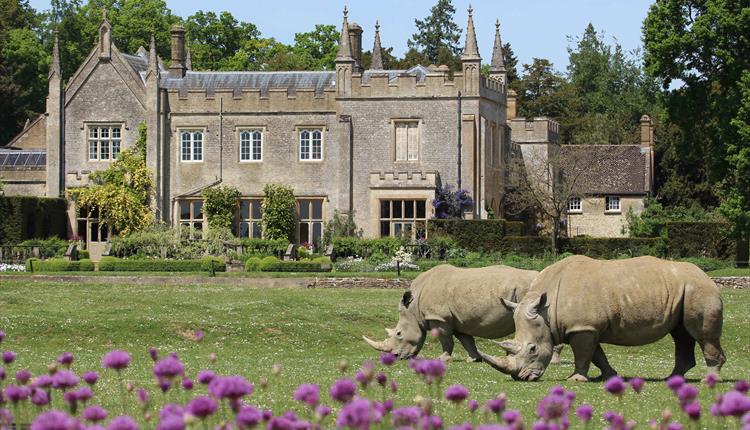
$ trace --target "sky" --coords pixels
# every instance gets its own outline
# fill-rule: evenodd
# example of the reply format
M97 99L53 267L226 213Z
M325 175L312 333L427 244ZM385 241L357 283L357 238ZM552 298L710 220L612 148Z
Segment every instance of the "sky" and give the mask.
M589 22L599 30L603 30L609 42L614 38L628 51L641 48L641 26L652 0L471 0L480 53L485 63L491 58L496 18L500 20L502 41L511 43L520 65L531 62L534 57L550 59L557 70L564 71L568 63L567 47L571 45L570 37L580 36ZM295 33L313 30L315 24L336 24L340 29L343 5L349 7L349 19L363 26L363 51L372 49L375 21L380 20L382 44L384 48L393 47L395 55L400 56L407 50L406 42L415 31L414 19L426 17L436 0L314 0L273 0L269 1L245 0L166 0L169 8L177 15L186 17L199 10L230 11L237 19L254 23L265 37L272 37L284 43L293 44ZM466 26L469 0L452 0L456 10L455 20L463 30ZM30 4L37 10L49 9L50 0L30 0Z

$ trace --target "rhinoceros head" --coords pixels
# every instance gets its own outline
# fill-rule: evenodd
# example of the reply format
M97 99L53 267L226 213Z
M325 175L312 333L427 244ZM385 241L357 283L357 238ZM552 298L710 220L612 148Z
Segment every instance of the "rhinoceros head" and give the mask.
M480 352L484 361L501 372L511 375L513 379L533 381L539 379L544 373L551 360L553 353L553 342L547 319L547 298L546 293L538 294L530 293L518 304L504 300L503 305L513 310L516 333L514 339L498 342L500 346L508 355L504 357L493 357Z
M419 353L423 346L425 341L426 333L422 328L417 317L417 313L416 306L413 305L413 297L411 291L406 291L403 296L399 306L399 321L394 329L386 328L388 336L384 341L377 342L372 340L365 336L362 337L370 346L380 351L393 353L401 359L406 359L414 357Z

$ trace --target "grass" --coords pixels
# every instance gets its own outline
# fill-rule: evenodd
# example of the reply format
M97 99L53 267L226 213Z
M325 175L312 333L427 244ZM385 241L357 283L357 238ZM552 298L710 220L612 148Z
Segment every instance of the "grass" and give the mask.
M708 275L712 277L743 277L750 276L750 268L728 268L724 269L720 269L707 272Z
M100 369L101 356L115 347L130 350L134 357L132 366L123 373L125 379L150 390L154 399L161 403L151 372L147 348L156 345L162 354L175 350L185 362L190 376L209 366L219 373L242 374L255 383L265 376L271 380L267 390L256 388L251 401L280 413L285 407L305 411L290 398L299 382L320 383L326 402L328 385L342 374L336 367L342 359L350 363L349 376L363 360L378 358L376 353L363 343L360 336L383 337L383 327L395 325L400 290L343 290L261 289L218 286L79 285L67 283L30 282L22 278L5 277L0 285L0 328L9 334L1 348L18 352L18 361L7 368L9 375L24 367L36 374L44 372L62 350L75 353L74 371L83 372L91 369L100 370L104 378L97 387L97 396L107 409L121 410L115 375ZM593 404L598 416L611 407L642 423L658 416L665 407L679 412L679 406L660 380L672 370L674 344L667 338L657 343L637 348L605 346L611 363L624 376L639 376L652 380L640 396L629 392L621 402L604 393L600 383L573 384L564 381L572 369L570 348L564 349L562 365L550 367L540 383L515 382L486 365L465 363L466 354L457 342L456 361L450 364L443 387L462 382L480 402L504 392L510 396L509 407L522 410L527 421L532 420L535 402L557 383L577 391L577 401ZM732 381L750 376L750 344L746 341L750 318L746 310L750 300L750 291L728 290L722 291L725 307L723 345L728 357L719 389L728 390ZM427 395L425 388L407 367L407 362L398 362L389 372L399 383L397 405L409 405L417 394ZM470 419L466 410L438 402L437 409L450 423ZM421 356L437 357L440 352L438 343L429 339ZM699 365L687 375L696 381L705 374L705 366L698 350ZM194 329L201 329L207 334L200 344L190 339ZM480 340L480 349L497 352L495 345ZM279 376L271 374L272 364L281 362L283 369ZM700 396L705 406L713 396L705 388ZM219 360L211 366L207 356L215 351ZM129 410L135 410L135 395L128 396ZM372 397L380 398L379 389L370 388ZM174 392L166 400L182 400Z
M298 278L302 277L315 278L327 277L338 278L351 277L392 279L398 278L407 279L414 279L422 272L410 271L403 271L400 276L395 272L338 272L334 271L328 272L259 272L216 272L216 277L243 278ZM132 272L122 271L102 272L98 271L74 272L48 272L0 272L0 276L17 277L46 276L92 276L96 277L105 276L121 276L136 277L143 276L166 277L173 277L177 276L182 277L210 277L208 272Z

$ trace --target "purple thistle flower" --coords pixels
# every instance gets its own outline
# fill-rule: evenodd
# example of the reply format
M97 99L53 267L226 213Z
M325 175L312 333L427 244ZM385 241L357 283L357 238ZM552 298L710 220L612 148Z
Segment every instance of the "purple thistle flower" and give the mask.
M5 396L11 403L16 404L21 401L24 401L30 397L31 391L28 387L24 386L18 386L11 384L6 387L4 391Z
M204 336L204 332L202 330L198 329L194 331L194 337L195 341L199 342L203 340Z
M75 391L68 391L63 394L63 400L70 405L71 408L75 409L76 406L78 401L77 392Z
M272 417L269 421L267 426L267 430L295 430L294 422L284 417Z
M138 425L131 417L122 415L112 419L107 427L107 430L138 430Z
M426 422L422 425L424 430L439 430L443 428L443 422L441 416L431 415L425 418Z
M395 354L388 352L384 353L380 356L380 363L386 366L390 366L394 364L397 358Z
M430 384L435 381L441 381L446 371L446 366L444 362L440 360L412 360L413 364L413 370L427 383ZM412 366L411 362L409 366Z
M473 428L472 424L468 422L466 422L450 427L450 430L472 430Z
M52 384L53 388L64 390L74 387L79 383L79 378L72 372L68 370L62 370L55 373L52 378L53 379Z
M0 408L0 425L5 425L10 426L13 422L13 416L9 409L4 408Z
M217 404L215 400L210 397L206 396L200 396L195 398L188 403L186 407L186 411L190 414L202 420L215 413L217 409Z
M2 367L0 367L0 381L1 381L5 380L6 376L6 372L4 368Z
M470 399L467 403L467 408L472 412L476 411L478 409L479 405L476 399Z
M645 380L641 378L632 378L628 381L631 387L635 393L639 393L642 391L645 384Z
M385 388L387 381L387 377L384 373L380 372L376 375L375 379L378 384L379 385L384 388Z
M576 410L576 415L581 421L586 422L590 421L593 415L593 407L588 404L581 404Z
M255 387L242 377L240 376L220 376L215 378L209 383L208 390L210 394L217 398L222 399L226 398L236 400L246 395L252 394Z
M159 423L156 428L156 430L185 430L185 422L183 417L173 416L168 416L168 417L161 419Z
M667 379L666 383L667 387L675 393L676 393L679 388L683 386L685 382L683 377L679 375L674 375Z
M318 420L321 420L326 417L332 412L332 408L330 406L324 405L319 405L315 410L315 415ZM392 405L392 400L391 402L391 407Z
M19 384L24 385L30 380L32 376L31 372L27 369L22 369L22 370L17 371L15 376L16 380Z
M85 382L89 385L92 386L96 384L99 378L99 374L98 373L93 371L89 371L89 372L84 373L82 377Z
M85 386L80 388L75 392L78 400L84 403L85 403L92 398L94 394L90 387Z
M182 388L185 390L189 391L193 389L194 387L193 381L191 379L187 378L183 378L182 383Z
M36 406L45 406L49 404L49 397L46 391L39 389L33 389L31 396L31 402Z
M716 374L712 373L708 373L705 378L705 382L708 387L712 389L713 389L718 381L718 377Z
M682 430L683 428L682 424L681 424L678 422L673 422L669 424L668 424L666 428L668 430Z
M261 411L253 407L249 406L243 406L237 414L236 418L236 422L240 430L243 430L252 428L259 424L262 420L262 415Z
M555 420L567 414L570 405L568 400L564 396L556 395L548 395L539 401L536 408L536 416L546 421L550 421Z
M606 381L604 385L604 389L611 394L618 396L622 395L626 388L626 386L622 378L618 376L613 376Z
M314 407L318 405L320 398L320 390L318 385L312 384L300 384L293 394L293 399L307 404L312 407Z
M73 362L74 358L73 354L69 352L64 352L57 357L57 362L69 368Z
M153 368L153 374L158 378L172 379L176 377L184 374L184 366L182 362L177 358L170 355L156 363Z
M511 425L515 424L521 420L521 413L517 410L508 410L503 413L502 418L502 419L506 424Z
M366 388L369 384L371 380L363 371L360 370L356 372L355 376L355 380L360 383L360 385L364 388Z
M214 372L208 369L204 369L197 374L197 378L196 378L198 382L205 385L210 383L216 376Z
M691 420L698 421L701 415L701 407L699 402L695 401L687 404L683 407L683 410L688 416Z
M2 359L5 364L10 364L14 362L16 358L17 354L12 351L6 351L2 353Z
M747 394L750 389L750 383L746 380L741 380L735 383L734 390L735 390L739 392Z
M394 409L395 405L393 400L391 399L387 399L383 402L382 406L383 410L385 413L389 413Z
M353 400L341 408L336 423L338 427L357 429L367 429L372 424L380 422L381 417L375 408L373 408L371 402L366 399L358 399Z
M562 396L565 394L566 390L560 385L556 385L552 387L551 387L548 394L558 396Z
M395 427L408 427L413 426L418 424L421 416L421 410L417 407L404 407L393 410L392 415L392 422Z
M154 347L150 347L149 350L149 354L152 360L152 361L156 362L158 359L158 350Z
M331 398L342 403L349 402L354 396L356 392L356 385L351 379L343 378L345 379L340 379L334 382L330 388L330 394Z
M750 398L738 391L732 390L723 395L719 403L718 410L721 416L731 416L740 417L749 411L750 411Z
M447 387L444 393L444 397L449 401L455 404L459 403L464 400L468 397L469 393L468 389L462 385L458 384Z
M184 408L180 405L170 403L165 405L160 411L159 414L160 419L163 419L169 416L175 416L182 417L184 414Z
M5 338L6 337L6 333L4 331L0 330L0 343L2 343L2 342Z
M106 419L108 414L106 410L100 406L96 405L92 405L85 408L82 413L83 418L88 421L95 423L102 421Z
M495 398L488 400L485 404L485 409L495 414L499 414L501 412L506 408L507 402L507 397L503 394Z
M691 384L685 384L679 388L676 393L681 405L689 403L693 400L698 397L698 391L697 387Z
M127 368L130 362L131 358L129 353L125 351L121 350L112 350L105 355L102 360L102 367L112 369L118 371Z
M157 383L162 393L166 393L171 387L171 381L168 379L158 378Z
M61 411L54 410L40 414L35 418L30 427L30 430L79 430L80 425L76 419Z
M481 424L475 429L478 430L509 430L509 427L500 425L498 424Z
M625 429L625 421L623 417L617 413L613 411L608 411L603 414L603 419L610 423L611 427L615 429Z
M148 405L150 398L150 397L147 391L143 388L139 388L137 391L137 398L139 402L142 406L144 406Z
M398 385L396 380L394 379L392 379L390 384L390 388L392 393L396 393L398 389Z
M53 377L49 375L41 375L37 377L36 377L32 383L33 386L39 388L47 388L52 386L53 382Z

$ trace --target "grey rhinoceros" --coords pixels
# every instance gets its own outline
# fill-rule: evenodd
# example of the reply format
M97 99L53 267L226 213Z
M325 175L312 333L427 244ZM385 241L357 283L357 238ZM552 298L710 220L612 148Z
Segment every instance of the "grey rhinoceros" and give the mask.
M726 359L720 344L723 307L719 289L709 277L693 264L668 261L652 257L643 257L612 261L596 260L583 256L571 256L544 269L533 282L531 290L520 303L504 302L506 307L514 309L516 332L514 340L499 342L508 356L495 357L480 353L485 362L516 379L534 381L543 375L552 356L552 345L562 343L570 344L574 354L575 370L568 380L587 381L590 362L601 369L603 379L615 375L616 371L610 366L600 343L628 346L637 346L655 342L670 333L675 343L675 364L672 373L682 375L695 365L694 347L697 340L701 348L709 371L717 376Z
M475 344L474 336L493 339L503 337L514 332L513 313L500 305L502 299L513 301L522 299L538 272L502 266L494 266L482 268L457 268L451 265L439 265L421 274L413 281L409 290L405 292L399 305L399 320L395 329L385 328L389 336L383 341L375 341L363 336L364 340L375 349L393 353L403 360L416 356L423 346L427 332L436 329L443 351L440 359L449 360L454 348L453 336L457 338L468 352L470 361L482 361Z

